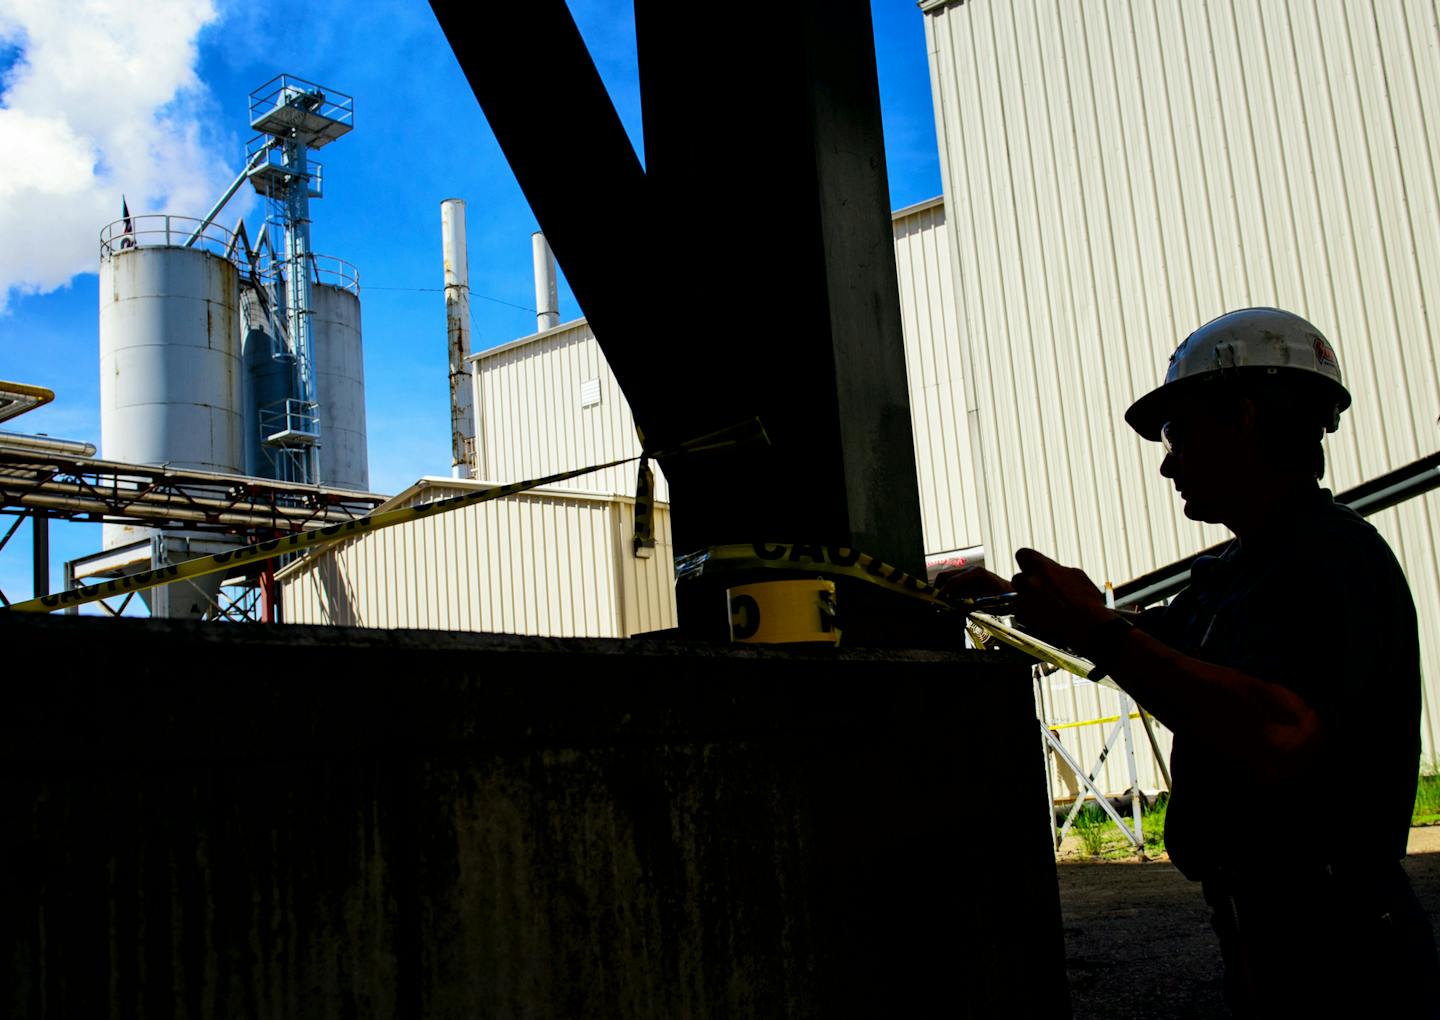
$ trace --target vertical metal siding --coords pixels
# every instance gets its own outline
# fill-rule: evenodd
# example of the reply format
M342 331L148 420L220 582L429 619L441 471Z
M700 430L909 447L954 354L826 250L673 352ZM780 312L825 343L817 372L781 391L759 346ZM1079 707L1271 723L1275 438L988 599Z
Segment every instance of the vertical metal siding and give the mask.
M632 554L633 501L549 491L522 495L453 511L360 536L315 554L281 574L285 619L294 623L480 631L556 636L621 637L675 626L673 555L667 509L657 508L654 556L639 560ZM396 505L411 505L473 490L473 486L434 484Z
M587 323L581 320L478 356L474 361L477 428L477 471L486 481L507 482L550 474L640 454L641 448L630 408ZM569 490L634 495L637 468L628 464L559 484ZM593 379L599 381L600 403L589 407L581 407L581 383ZM661 472L656 472L657 499L668 502L668 486Z
M1328 485L1342 490L1440 447L1440 335L1433 311L1440 307L1440 29L1432 0L1358 4L1214 0L1205 4L1066 3L1055 0L971 0L928 8L926 23L951 244L958 278L958 334L973 435L972 461L987 490L978 511L991 562L1004 574L1012 549L1030 544L1084 567L1094 578L1121 581L1225 537L1222 529L1187 522L1157 469L1160 454L1131 434L1120 416L1129 402L1158 382L1171 348L1197 324L1230 308L1269 303L1303 312L1334 340L1356 404L1328 445ZM1440 497L1431 494L1376 519L1408 573L1419 608L1427 681L1424 735L1427 756L1440 747Z
M973 470L960 367L954 281L943 201L938 199L896 212L893 221L897 269L924 538L926 553L980 545L979 498Z

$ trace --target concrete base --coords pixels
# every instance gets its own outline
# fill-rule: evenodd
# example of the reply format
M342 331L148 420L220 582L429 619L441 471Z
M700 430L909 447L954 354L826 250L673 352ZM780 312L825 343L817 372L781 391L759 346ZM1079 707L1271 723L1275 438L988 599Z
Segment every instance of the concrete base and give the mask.
M0 1013L17 1016L356 1017L784 1017L858 1015L1068 1016L1059 910L1028 670L1011 657L961 652L784 652L650 641L584 640L0 615L0 639L13 662L36 662L1 691ZM967 764L1000 758L1014 787L981 807L965 801Z

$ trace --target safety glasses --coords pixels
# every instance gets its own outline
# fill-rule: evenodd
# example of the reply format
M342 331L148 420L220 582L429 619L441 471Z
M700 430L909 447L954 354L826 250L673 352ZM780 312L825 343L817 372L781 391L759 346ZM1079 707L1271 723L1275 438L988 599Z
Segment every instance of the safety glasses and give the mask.
M1181 439L1180 429L1174 421L1168 421L1162 425L1160 435L1161 442L1166 454L1172 456L1177 454Z

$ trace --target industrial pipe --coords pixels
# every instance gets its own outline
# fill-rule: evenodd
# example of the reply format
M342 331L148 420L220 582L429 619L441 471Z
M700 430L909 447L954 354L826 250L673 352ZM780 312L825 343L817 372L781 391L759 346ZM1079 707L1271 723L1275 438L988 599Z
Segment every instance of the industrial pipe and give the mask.
M543 332L559 325L558 296L555 259L552 251L542 232L532 233L532 248L537 319L537 332Z
M97 449L95 445L87 442L57 439L47 436L19 434L0 431L0 446L24 451L83 457L92 457Z
M1369 516L1440 487L1440 452L1436 452L1334 496L1336 502L1345 505L1363 516ZM1194 555L1131 580L1115 588L1116 604L1121 607L1150 605L1174 595L1189 583L1191 565L1199 556L1220 554L1229 542L1221 542Z
M46 490L14 493L14 487L6 482L5 488L12 493L9 505L32 509L38 508L65 513L83 513L118 521L181 521L202 525L241 529L273 528L285 525L302 530L313 530L348 521L319 514L305 516L300 511L271 514L259 512L225 511L208 512L191 507L184 501L178 500L169 505L155 500L137 500L118 511L104 501L78 492L56 493L53 487Z
M271 138L249 159L241 172L202 220L182 247L191 248L198 240L204 231L215 219L238 190L254 169L256 169L271 149L278 143L278 139Z
M198 496L153 491L137 492L132 499L124 489L110 490L114 500L108 500L91 486L54 480L39 481L0 475L0 485L15 505L108 516L166 520L181 520L241 527L274 527L282 522L301 527L320 527L353 519L355 515L341 508L267 507ZM114 505L123 498L126 505L119 510Z
M462 199L447 199L441 203L445 301L446 307L452 430L452 476L458 478L476 478L475 420L472 388L466 361L470 351L470 322L468 292L468 266L465 223L465 205Z

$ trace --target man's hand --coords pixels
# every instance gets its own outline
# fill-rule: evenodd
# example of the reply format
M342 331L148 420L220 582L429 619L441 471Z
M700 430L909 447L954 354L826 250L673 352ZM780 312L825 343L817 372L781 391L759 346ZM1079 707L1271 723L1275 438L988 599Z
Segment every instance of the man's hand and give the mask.
M1027 548L1016 551L1016 562L1021 571L1012 578L1013 589L1018 593L1019 617L1025 628L1044 640L1083 652L1085 639L1095 628L1113 615L1113 611L1106 608L1101 592L1082 570L1061 565L1036 551Z
M1001 577L981 567L969 566L953 570L944 571L937 575L934 584L942 598L953 600L962 599L973 599L1012 592L1014 588Z
M1126 691L1175 732L1225 758L1242 764L1253 777L1266 781L1293 775L1310 766L1328 736L1318 712L1292 689L1230 668L1188 656L1140 630L1127 630L1125 640L1111 645L1102 662ZM1019 602L1017 612L1026 629L1038 637L1093 658L1096 628L1119 615L1105 606L1102 593L1081 570L1066 567L1031 549L1020 549L1015 555L1020 571L1013 579Z

